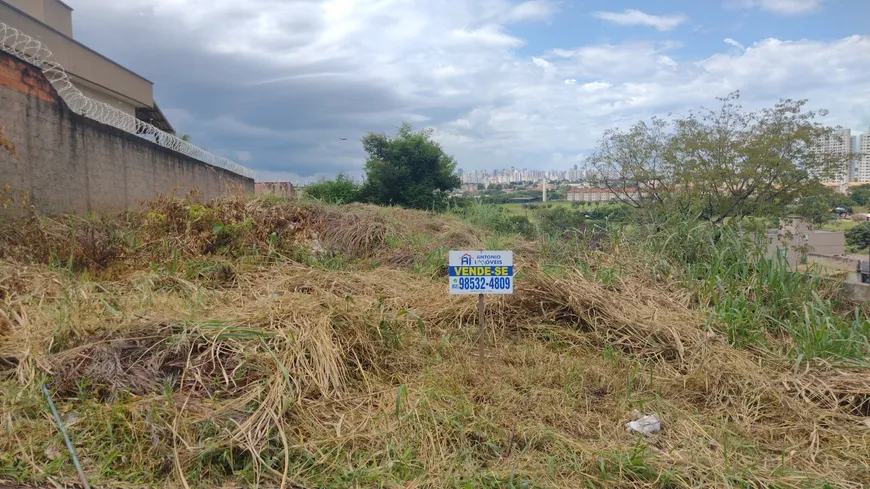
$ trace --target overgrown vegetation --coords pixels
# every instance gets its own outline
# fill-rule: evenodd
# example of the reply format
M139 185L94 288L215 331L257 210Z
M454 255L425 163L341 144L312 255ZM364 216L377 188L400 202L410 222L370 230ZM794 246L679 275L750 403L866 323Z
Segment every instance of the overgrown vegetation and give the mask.
M334 180L328 180L315 184L309 185L305 190L308 197L332 204L345 204L359 201L360 191L358 187L350 178L340 172Z
M355 204L341 207L267 199L206 202L162 199L142 211L115 216L36 218L0 228L0 418L0 477L28 484L76 479L63 444L38 388L49 386L93 486L138 485L150 486L419 487L695 487L726 482L739 487L852 487L869 482L867 418L870 413L870 378L862 367L868 356L866 312L837 297L836 289L756 257L752 236L690 219L561 220L570 207L540 208L545 218L533 225L485 204L458 209L456 216ZM476 301L444 293L447 250L505 248L515 250L518 272L515 295L488 301L486 359L477 358ZM633 409L660 414L664 432L644 440L622 429Z
M859 223L855 226L845 231L845 240L847 245L859 248L865 248L870 246L870 222L865 221Z

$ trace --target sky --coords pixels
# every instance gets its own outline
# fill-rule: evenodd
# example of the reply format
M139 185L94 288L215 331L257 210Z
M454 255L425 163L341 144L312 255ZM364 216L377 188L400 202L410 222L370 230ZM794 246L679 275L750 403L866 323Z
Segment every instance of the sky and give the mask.
M369 132L394 132L404 121L433 130L433 136L465 171L501 168L564 169L583 163L606 128L626 128L639 120L716 106L716 98L740 89L742 104L749 110L774 105L780 98L809 99L809 107L829 109L825 122L865 133L870 127L870 0L122 0L64 0L72 6L75 38L155 83L155 99L177 131L191 134L194 143L255 170L257 180L302 182L332 177L340 172L359 178L366 158L359 139Z

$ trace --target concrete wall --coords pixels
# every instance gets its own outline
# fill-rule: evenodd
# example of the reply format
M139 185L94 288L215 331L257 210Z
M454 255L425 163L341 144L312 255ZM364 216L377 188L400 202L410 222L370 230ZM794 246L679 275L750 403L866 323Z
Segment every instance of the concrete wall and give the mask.
M73 37L72 14L72 8L65 4L56 0L44 0L43 3L44 22L53 28L59 31L69 37Z
M62 2L55 0L4 0L5 2L35 18L67 36L72 37L72 8Z
M71 77L71 80L80 91L86 96L97 101L105 103L132 116L136 116L136 107L129 103L122 101L106 92L97 88L93 88L89 83L76 77Z
M845 254L845 241L843 232L813 231L807 223L800 219L793 219L780 230L770 230L767 234L767 257L774 257L778 252L781 256L785 252L785 258L789 265L794 266L800 263L802 259L809 253L832 256Z
M808 245L811 251L818 254L827 255L841 255L845 254L845 243L844 232L836 231L815 231L808 234Z
M0 52L0 126L5 126L4 134L16 147L18 154L16 159L0 149L0 195L8 184L13 202L28 200L36 210L46 213L120 210L137 206L140 201L176 191L180 195L197 188L205 198L212 198L239 189L247 193L254 192L253 180L207 164L159 146L139 137L97 122L70 111L38 69L11 56ZM0 205L0 214L12 215L24 212L19 205L12 205L5 209Z
M842 282L842 290L846 297L858 302L870 302L870 285L861 283L849 282Z

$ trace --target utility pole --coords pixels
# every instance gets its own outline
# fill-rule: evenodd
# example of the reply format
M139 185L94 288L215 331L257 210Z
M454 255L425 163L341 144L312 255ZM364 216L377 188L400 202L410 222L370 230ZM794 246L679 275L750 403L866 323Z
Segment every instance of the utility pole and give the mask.
M542 189L543 194L542 196L543 202L547 202L547 180L546 176L545 176L542 181Z

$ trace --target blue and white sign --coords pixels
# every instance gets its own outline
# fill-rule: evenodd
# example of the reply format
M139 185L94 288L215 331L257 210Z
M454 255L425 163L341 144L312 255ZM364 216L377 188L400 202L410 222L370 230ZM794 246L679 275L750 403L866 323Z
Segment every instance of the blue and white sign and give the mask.
M449 288L450 294L513 294L513 251L449 251Z

